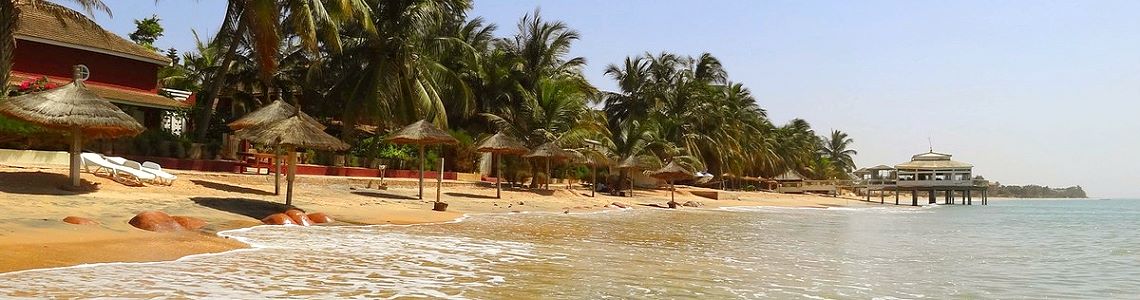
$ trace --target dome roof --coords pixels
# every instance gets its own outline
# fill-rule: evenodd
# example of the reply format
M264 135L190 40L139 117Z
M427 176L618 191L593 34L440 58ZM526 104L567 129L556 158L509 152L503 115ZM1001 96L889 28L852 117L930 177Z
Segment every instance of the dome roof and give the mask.
M952 155L930 151L930 152L913 155L911 161L894 166L899 169L955 169L970 168L974 167L970 164L951 160Z

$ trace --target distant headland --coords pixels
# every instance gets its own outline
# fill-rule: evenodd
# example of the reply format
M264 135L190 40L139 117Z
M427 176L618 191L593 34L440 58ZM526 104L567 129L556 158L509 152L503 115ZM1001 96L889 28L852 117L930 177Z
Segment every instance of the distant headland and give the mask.
M1088 198L1085 192L1080 185L1064 188L1052 188L1047 186L1029 185L1020 186L1012 185L1003 185L997 183L990 187L990 191L994 197L1015 198Z

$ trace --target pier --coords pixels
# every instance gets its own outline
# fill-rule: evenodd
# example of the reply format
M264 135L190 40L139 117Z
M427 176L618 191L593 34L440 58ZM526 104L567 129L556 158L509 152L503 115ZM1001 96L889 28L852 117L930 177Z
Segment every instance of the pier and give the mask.
M872 196L877 195L880 203L886 203L886 196L889 191L893 195L895 204L900 205L900 193L910 192L910 205L919 206L920 194L930 204L937 204L940 197L943 201L942 204L949 205L955 204L974 205L973 197L978 197L980 205L988 205L988 181L972 175L973 165L952 160L950 154L940 153L932 151L914 155L910 161L893 167L884 165L860 169L854 172L857 180L852 184L856 190L863 191L866 201L873 201Z

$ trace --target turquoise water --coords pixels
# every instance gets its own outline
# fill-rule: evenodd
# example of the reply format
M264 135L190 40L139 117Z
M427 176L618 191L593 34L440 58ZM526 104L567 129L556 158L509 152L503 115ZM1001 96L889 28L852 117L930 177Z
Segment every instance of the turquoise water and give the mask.
M760 299L922 299L1136 299L1140 285L1140 200L993 200L989 206L884 207L847 209L740 208L674 211L641 209L588 214L475 215L456 223L418 226L324 227L259 227L225 233L253 244L256 248L215 255L192 256L177 261L145 264L106 264L0 274L0 298L25 297L356 298L391 298L412 297L498 299L512 298L598 299L725 298Z

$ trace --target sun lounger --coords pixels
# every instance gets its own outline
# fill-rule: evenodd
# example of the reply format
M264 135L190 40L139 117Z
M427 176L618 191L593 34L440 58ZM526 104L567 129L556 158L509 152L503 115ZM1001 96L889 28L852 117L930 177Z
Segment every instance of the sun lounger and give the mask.
M152 174L156 175L159 183L167 185L171 185L177 178L175 175L165 172L159 164L150 161L146 161L141 164L141 170Z
M137 162L120 157L106 157L106 161L107 161L117 166L115 175L128 175L140 183L147 182L153 183L157 178L157 176L151 173L146 172L141 169L141 165Z

